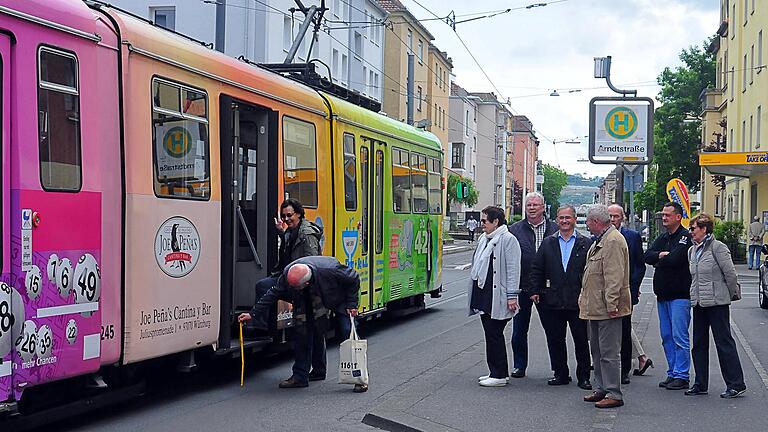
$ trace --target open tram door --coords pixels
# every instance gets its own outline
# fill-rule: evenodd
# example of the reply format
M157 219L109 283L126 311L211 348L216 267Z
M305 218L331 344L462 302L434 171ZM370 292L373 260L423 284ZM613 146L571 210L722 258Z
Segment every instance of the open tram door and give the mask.
M258 280L267 276L269 271L276 263L277 238L274 234L274 211L277 207L277 190L278 114L270 109L250 104L222 95L220 99L221 126L222 202L222 295L220 347L226 350L237 345L238 334L234 332L237 314L250 310L255 300L255 285Z
M10 127L10 40L8 36L0 33L0 208L0 237L2 244L0 251L0 313L0 409L3 402L11 398L12 382L12 355L13 341L18 335L13 332L18 333L20 326L15 323L15 311L24 306L21 302L21 297L11 288L9 275L10 271L10 246L9 202L10 154L9 149Z
M365 314L384 308L383 288L384 284L386 263L384 252L384 173L385 143L363 137L359 152L361 185L361 206L362 210L361 231L362 259L368 265L358 266L361 279L360 295L361 303L361 312Z

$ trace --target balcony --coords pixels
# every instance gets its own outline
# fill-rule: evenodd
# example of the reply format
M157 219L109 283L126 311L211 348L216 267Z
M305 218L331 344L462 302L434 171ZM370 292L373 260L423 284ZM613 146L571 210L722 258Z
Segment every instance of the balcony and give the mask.
M725 37L728 36L728 32L729 24L728 19L724 19L721 23L717 30L716 34L721 37Z

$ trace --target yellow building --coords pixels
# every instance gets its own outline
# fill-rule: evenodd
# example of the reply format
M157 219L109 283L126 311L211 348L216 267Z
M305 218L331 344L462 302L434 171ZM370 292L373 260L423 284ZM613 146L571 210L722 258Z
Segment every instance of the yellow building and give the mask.
M441 51L433 44L429 44L428 64L429 66L426 100L429 106L427 118L429 122L427 129L436 135L442 144L445 155L444 166L448 165L450 161L450 156L447 147L449 140L448 135L449 113L449 102L451 85L450 78L453 66L451 58L446 53Z
M768 105L768 70L765 65L767 54L764 40L768 35L768 8L756 6L756 1L721 0L721 22L715 39L709 49L716 54L716 65L717 77L716 88L702 91L702 142L703 150L699 157L702 168L702 211L714 214L727 221L743 221L745 228L753 216L759 216L764 223L768 222L768 213L763 217L763 211L768 212L768 134L765 130ZM712 183L712 175L724 175L724 190Z

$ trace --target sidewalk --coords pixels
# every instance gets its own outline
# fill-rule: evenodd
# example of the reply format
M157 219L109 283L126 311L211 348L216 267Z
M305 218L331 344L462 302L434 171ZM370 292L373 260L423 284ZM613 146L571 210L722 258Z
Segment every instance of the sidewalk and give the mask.
M648 371L645 376L632 377L632 383L624 387L626 406L602 411L581 400L587 392L573 385L553 387L545 383L552 376L544 336L537 313L533 313L529 338L529 364L526 378L512 379L508 386L499 388L484 388L477 385L477 377L487 373L483 333L478 318L469 318L464 324L437 334L432 338L388 361L387 370L401 378L403 383L379 397L367 412L350 413L347 418L363 419L365 424L392 431L540 430L569 432L580 431L658 431L685 430L710 431L743 430L753 431L768 430L768 416L764 415L768 390L737 339L748 389L745 397L728 401L717 396L723 388L714 347L710 346L710 395L696 397L684 396L682 391L671 391L659 388L657 383L665 377L666 364L660 342L654 295L644 294L633 316L636 332L641 339L647 355L654 360L655 368ZM575 364L572 345L569 340L569 364L574 375ZM746 278L754 277L746 268L738 271ZM375 370L380 366L374 359L371 367ZM507 329L507 338L511 329L511 324ZM645 293L651 286L644 286ZM510 367L512 355L509 351Z

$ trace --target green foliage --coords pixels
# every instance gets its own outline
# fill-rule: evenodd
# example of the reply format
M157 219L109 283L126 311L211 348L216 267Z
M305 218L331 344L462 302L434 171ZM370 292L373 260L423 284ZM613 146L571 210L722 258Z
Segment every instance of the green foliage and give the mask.
M726 222L718 222L714 227L713 233L716 239L730 245L739 243L745 231L744 225L742 221L730 221Z
M542 188L542 194L544 197L546 204L551 206L552 209L557 209L560 205L559 200L561 192L564 187L567 183L568 174L563 170L550 164L543 164L543 168L544 182Z
M511 223L517 222L523 219L522 215L518 214L514 214L513 216L512 214L511 220L508 222Z
M471 207L475 205L478 201L478 191L471 179L465 178L452 174L448 176L447 193L447 198L449 202L457 203L461 203ZM469 185L469 191L466 197L458 198L457 195L457 183L461 181Z
M655 110L654 141L654 155L653 166L655 175L653 184L647 184L642 197L643 209L656 211L667 199L665 189L666 183L673 178L680 178L692 193L700 189L700 167L698 163L698 151L701 143L700 122L690 118L691 114L698 115L701 109L699 97L703 89L715 86L715 56L705 50L709 43L707 40L701 47L695 46L683 50L679 57L683 64L673 70L668 67L656 78L662 89L657 98L661 105Z

